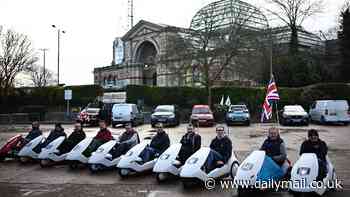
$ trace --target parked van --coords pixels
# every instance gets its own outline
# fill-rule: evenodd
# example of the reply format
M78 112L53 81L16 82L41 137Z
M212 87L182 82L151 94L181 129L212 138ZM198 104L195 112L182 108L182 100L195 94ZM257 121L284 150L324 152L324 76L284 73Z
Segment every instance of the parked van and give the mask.
M132 123L130 124L135 125L143 124L144 120L144 118L143 114L138 108L136 104L114 104L112 110L112 126L114 127L118 124Z
M312 121L316 121L322 123L320 124L333 123L342 123L346 125L350 124L350 116L349 105L347 101L345 100L318 100L313 103L310 107L310 109L309 114Z

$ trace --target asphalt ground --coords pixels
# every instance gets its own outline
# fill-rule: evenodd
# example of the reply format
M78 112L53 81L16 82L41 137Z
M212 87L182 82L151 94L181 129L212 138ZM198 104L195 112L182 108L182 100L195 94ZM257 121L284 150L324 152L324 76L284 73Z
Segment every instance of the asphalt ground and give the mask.
M152 173L145 173L122 179L115 171L107 171L96 174L91 174L88 169L84 168L72 170L66 165L59 165L48 168L41 168L38 163L22 164L14 160L8 160L0 164L0 197L15 196L85 196L123 196L127 197L136 196L164 197L191 196L237 196L237 189L222 189L219 185L213 190L208 190L201 186L194 187L189 189L184 189L180 181L176 179L171 180L165 183L159 184ZM350 196L350 126L329 126L311 125L307 127L281 127L281 136L284 140L287 146L288 158L294 163L297 159L300 146L302 141L306 139L308 129L313 128L320 130L320 138L327 142L329 149L328 155L335 167L338 178L343 183L343 189L333 192L326 193L325 196ZM249 127L239 126L229 127L229 135L233 143L233 148L240 162L253 151L259 148L266 136L268 127L275 125L263 124L254 124ZM9 138L19 133L25 134L31 125L0 125L0 143L1 145ZM177 143L186 131L186 125L184 124L177 127L165 129L171 139L171 143ZM215 127L210 128L205 127L196 130L202 137L202 146L209 146L210 142L215 136ZM149 125L143 125L136 128L142 140L155 134ZM286 191L278 192L267 192L249 195L268 196L293 196ZM94 136L97 132L99 128L93 127L83 128L88 136ZM54 125L42 125L41 127L46 137ZM118 135L125 129L121 128L110 128L114 135ZM63 125L68 135L73 129L73 125Z

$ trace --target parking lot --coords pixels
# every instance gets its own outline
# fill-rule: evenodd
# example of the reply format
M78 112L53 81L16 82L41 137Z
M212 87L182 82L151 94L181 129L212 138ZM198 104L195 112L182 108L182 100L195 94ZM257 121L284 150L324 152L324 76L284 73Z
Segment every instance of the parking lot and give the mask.
M163 184L158 184L154 176L150 173L137 175L124 179L120 178L116 171L108 171L97 174L92 174L86 169L70 170L67 166L61 165L43 169L37 164L30 164L24 165L17 162L8 160L0 164L0 186L1 196L102 196L186 196L211 196L215 195L226 196L237 196L235 189L224 190L217 188L212 192L200 187L189 190L185 190L182 186L181 182L177 180L172 180ZM329 126L311 125L307 127L281 127L281 135L287 145L288 157L293 163L297 159L299 148L302 142L306 137L306 131L311 128L317 128L320 132L320 138L324 140L328 143L329 150L328 154L336 169L337 174L342 182L344 187L342 191L327 193L326 196L348 196L350 193L350 172L349 168L350 148L350 126ZM241 162L250 152L259 148L265 138L267 130L272 125L266 124L254 124L249 127L237 126L229 127L229 134L232 141L234 150ZM14 125L10 126L2 125L0 128L0 144L4 143L6 139L18 133L23 133L30 125ZM186 125L183 124L177 127L164 129L169 135L172 143L177 143L186 131ZM210 142L215 136L215 127L210 128L199 128L198 132L202 137L202 146L208 146ZM142 139L146 138L154 134L150 125L143 125L136 128ZM96 127L84 128L88 136L94 136L98 130ZM280 192L278 193L269 193L265 196L290 196L289 192ZM48 135L48 131L53 128L53 125L41 125L46 135ZM72 131L73 125L63 125L67 134ZM111 129L114 135L120 134L124 128Z

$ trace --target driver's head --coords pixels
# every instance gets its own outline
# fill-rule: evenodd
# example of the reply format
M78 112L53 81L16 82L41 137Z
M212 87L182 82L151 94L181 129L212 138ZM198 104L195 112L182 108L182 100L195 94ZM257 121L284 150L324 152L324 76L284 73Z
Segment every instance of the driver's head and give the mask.
M279 138L279 129L275 127L270 127L272 128L269 128L268 132L268 136L271 140L275 140Z
M194 128L192 124L189 124L187 127L187 132L190 133L194 132Z
M106 122L104 120L100 120L99 123L100 130L101 129L106 129L107 127Z
M224 126L217 126L216 129L217 137L220 139L224 137L225 135L225 130Z
M131 123L127 123L126 125L125 123L125 129L128 133L129 132L133 130L132 128L132 124Z
M61 123L56 123L55 126L55 130L58 131L62 131L63 129Z
M39 122L35 121L32 123L32 129L39 129L40 125Z
M75 130L78 131L82 130L82 128L81 123L77 122L76 122L74 126Z
M308 131L308 139L313 142L317 142L319 139L319 135L317 130L313 129L312 129Z
M158 123L154 126L156 126L157 133L163 133L164 132L163 128L163 124L162 123Z

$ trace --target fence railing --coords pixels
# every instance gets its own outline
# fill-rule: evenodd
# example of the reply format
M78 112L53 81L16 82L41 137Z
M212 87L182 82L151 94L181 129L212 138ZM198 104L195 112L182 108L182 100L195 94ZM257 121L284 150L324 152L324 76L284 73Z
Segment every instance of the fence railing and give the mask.
M29 124L33 122L33 121L48 122L72 122L76 120L77 114L78 113L72 113L68 115L64 112L50 112L46 113L18 113L4 114L0 114L0 124Z

